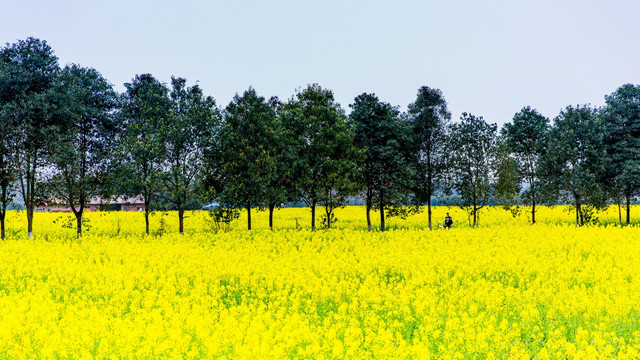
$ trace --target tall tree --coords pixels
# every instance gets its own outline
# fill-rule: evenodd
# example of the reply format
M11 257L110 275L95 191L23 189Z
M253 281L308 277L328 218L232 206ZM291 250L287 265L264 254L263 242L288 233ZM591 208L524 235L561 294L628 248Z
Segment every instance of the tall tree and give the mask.
M273 97L269 100L269 104L276 114L275 120L271 125L271 129L273 136L273 141L267 144L266 151L268 155L265 170L265 181L263 197L263 206L267 208L269 212L269 227L273 230L273 217L274 209L279 207L285 202L297 200L295 197L295 181L292 164L295 163L289 159L291 155L287 151L287 147L290 141L286 138L287 134L284 129L282 123L282 113L283 105L277 97Z
M371 224L370 211L375 208L380 211L380 230L385 231L385 212L389 208L399 207L406 204L407 200L405 195L412 186L415 173L410 163L408 155L403 145L409 143L407 124L401 121L399 117L399 111L388 103L382 102L373 94L363 93L355 98L350 116L354 129L354 139L356 147L360 149L361 154L358 166L360 184L365 201L368 229L372 228Z
M289 150L295 160L294 164L297 182L298 195L311 209L311 228L315 231L315 216L316 208L319 204L324 207L327 216L328 226L331 226L330 220L335 208L342 206L346 203L346 198L352 191L351 175L354 169L352 140L344 112L339 104L335 102L333 92L314 83L296 94L284 108L282 115L283 126L287 131L286 135L290 142Z
M463 112L460 123L453 123L448 142L449 166L452 189L458 193L458 206L466 211L473 219L473 227L477 227L477 217L479 211L488 204L495 190L495 175L494 166L496 155L496 141L497 125L486 123L481 116L477 117Z
M520 205L522 204L522 199L521 194L523 178L521 168L513 151L506 140L504 136L499 136L496 143L496 156L494 160L495 184L494 200L496 205L500 205L506 210L510 211L514 217L520 214L522 209Z
M543 180L546 187L552 189L560 201L573 203L576 215L576 225L581 225L592 220L595 211L605 208L607 199L604 187L608 158L606 152L603 139L602 122L595 109L588 106L568 106L554 119L554 124L549 133L548 149L543 162Z
M275 110L264 97L258 95L254 88L250 88L241 96L236 94L225 110L224 122L220 137L223 151L222 176L224 180L224 186L222 190L222 199L225 204L233 207L247 209L247 227L251 231L251 209L263 204L268 171L274 160L273 154L269 149L270 145L277 140L273 131L276 118Z
M536 222L536 206L538 199L538 188L540 180L540 163L547 146L547 138L549 130L549 119L541 115L538 111L527 106L514 115L512 123L506 123L502 129L502 136L511 151L521 177L525 180L528 186L524 194L532 206L531 215L532 224Z
M219 115L214 99L209 96L205 96L198 85L187 87L185 79L172 77L170 97L171 103L171 110L169 119L159 133L163 141L165 152L162 156L164 160L164 172L162 178L164 188L162 192L164 198L177 209L179 220L179 233L184 235L184 215L188 202L196 198L199 193L196 189L204 175L204 154L211 148L213 138L217 136Z
M84 210L91 198L101 193L102 185L109 170L109 153L113 144L112 140L116 138L116 125L114 111L117 106L117 96L111 85L95 69L83 68L77 65L68 65L61 71L56 86L56 97L54 115L57 119L57 129L49 139L51 169L47 177L49 186L56 197L64 200L76 217L78 238L82 235L82 219Z
M23 198L26 207L28 236L33 237L33 218L35 207L43 199L42 179L41 172L46 161L48 139L51 128L51 93L59 69L58 60L50 46L44 41L31 37L12 44L8 44L0 50L0 60L3 70L0 82L0 96L2 100L4 117L14 124L16 130L14 136L16 155L15 159L18 171L18 189Z
M7 209L15 194L15 183L18 171L15 160L16 151L15 134L17 125L12 115L11 103L9 98L4 96L5 84L9 81L8 76L9 76L6 62L0 62L0 235L1 239L5 240L5 221Z
M609 169L610 188L615 199L624 198L626 213L626 225L630 223L631 200L633 196L637 195L640 189L640 85L624 84L613 93L605 97L606 105L603 115L605 134L604 140L607 152L611 161ZM620 201L617 202L620 207Z
M124 130L119 140L119 156L124 159L122 164L124 169L121 179L123 192L135 195L141 194L144 198L145 214L145 231L149 235L149 223L150 207L156 201L162 185L163 165L165 153L163 138L163 132L171 116L171 104L166 86L149 74L135 75L131 83L125 83L126 91L122 96L121 113L123 120L122 125Z
M447 158L445 148L448 123L451 119L451 115L447 108L447 104L441 91L424 86L418 90L416 101L408 105L408 113L411 124L411 135L416 165L416 178L414 190L417 201L427 203L429 229L432 229L432 211L431 206L432 198L443 176Z

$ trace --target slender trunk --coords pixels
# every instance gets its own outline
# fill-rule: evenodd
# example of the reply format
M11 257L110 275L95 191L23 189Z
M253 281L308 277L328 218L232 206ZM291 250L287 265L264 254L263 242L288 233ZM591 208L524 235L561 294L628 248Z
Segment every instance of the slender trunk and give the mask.
M248 204L246 208L247 210L247 222L248 230L251 230L251 206L249 205Z
M331 227L331 212L330 212L326 210L325 209L327 221L327 228L330 229Z
M371 218L370 219L371 204L368 202L366 206L366 214L368 229L368 231L372 231Z
M536 211L535 207L536 207L535 195L533 195L532 198L532 224L535 224L536 220L535 217Z
M628 194L626 196L626 225L628 226L630 223L630 210L631 200L631 196L632 195Z
M147 235L149 235L149 211L148 204L145 204L145 230Z
M180 209L178 210L179 222L179 231L180 235L184 235L184 214L185 210L184 209Z
M576 226L580 226L581 224L580 220L581 218L581 207L579 202L576 202Z
M316 227L315 226L315 215L316 205L314 201L311 206L311 223L312 231L315 231Z
M269 207L269 226L272 231L273 229L273 214L275 206L275 204L270 204Z
M384 210L385 212L384 205L384 199L383 194L381 191L380 198L380 218L381 222L380 225L380 229L381 231L385 231L385 215Z
M33 237L33 208L27 208L27 213L28 231L28 237L31 238Z
M6 208L4 209L0 215L0 226L1 236L1 240L5 240L5 224Z
M619 225L622 226L622 222L621 207L620 200L617 201L618 209L619 221Z
M432 216L431 199L431 195L428 195L427 199L428 203L428 220L429 230L432 230Z
M8 201L7 190L7 185L3 183L2 190L2 199L0 215L0 224L1 240L5 240L5 221L7 205Z
M475 228L477 224L477 208L474 204L473 211L473 228Z
M81 238L82 236L82 216L83 214L81 210L80 212L76 212L77 230L77 238Z

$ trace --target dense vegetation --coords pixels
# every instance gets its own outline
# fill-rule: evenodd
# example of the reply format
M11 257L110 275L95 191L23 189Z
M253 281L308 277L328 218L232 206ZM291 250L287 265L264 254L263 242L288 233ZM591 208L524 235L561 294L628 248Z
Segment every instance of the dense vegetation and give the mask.
M479 116L465 113L454 124L442 91L423 86L406 113L366 92L355 98L349 115L335 100L332 91L313 84L298 91L288 101L263 97L251 88L236 97L223 109L197 85L189 86L184 78L174 77L168 86L148 74L136 75L120 95L97 70L73 64L61 67L51 47L44 41L31 37L0 48L0 223L4 239L6 209L18 193L25 203L28 235L32 237L35 206L54 199L69 206L75 216L78 237L82 232L84 210L92 197L122 194L144 195L146 232L149 233L150 212L155 209L175 209L179 218L179 233L184 233L184 212L215 200L231 209L244 209L250 230L252 209L268 209L272 228L274 209L293 201L303 201L311 210L311 228L316 229L316 208L323 208L322 220L330 228L334 222L336 209L342 207L350 196L358 196L365 201L367 226L371 229L371 210L379 211L381 231L385 229L385 216L405 217L426 207L428 227L432 225L431 206L435 198L465 210L477 225L479 212L489 204L499 204L516 215L527 206L530 221L535 223L537 204L572 203L577 225L597 221L597 213L613 203L619 208L619 223L625 208L627 225L631 220L631 205L640 188L640 86L627 84L606 97L606 106L597 109L589 105L567 106L552 122L527 105L500 129Z

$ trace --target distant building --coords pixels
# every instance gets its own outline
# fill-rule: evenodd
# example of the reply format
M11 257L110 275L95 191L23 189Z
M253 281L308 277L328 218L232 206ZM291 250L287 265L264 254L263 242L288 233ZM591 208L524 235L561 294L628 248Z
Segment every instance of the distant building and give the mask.
M141 212L145 211L144 198L141 194L133 197L129 197L124 195L121 195L105 199L99 196L92 197L90 201L85 206L85 210L90 211L103 211L107 210L120 211L137 211ZM49 200L35 209L36 212L71 212L71 208L59 199L51 198Z

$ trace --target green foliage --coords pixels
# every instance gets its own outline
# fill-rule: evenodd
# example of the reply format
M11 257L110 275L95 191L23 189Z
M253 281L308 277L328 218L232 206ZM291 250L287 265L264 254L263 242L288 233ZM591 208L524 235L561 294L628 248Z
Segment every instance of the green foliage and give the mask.
M355 98L354 104L350 105L352 111L349 118L354 130L354 143L361 154L358 161L360 191L365 199L367 210L376 209L380 210L381 220L381 230L384 230L385 208L402 207L410 202L408 195L412 186L415 174L409 155L410 149L409 124L401 120L398 109L387 103L382 102L373 94L363 93ZM389 215L396 215L401 213L401 209L391 210Z
M14 160L18 179L18 188L27 209L28 231L31 236L34 208L44 198L42 170L46 165L47 145L50 136L55 129L51 113L54 91L53 91L59 69L58 60L52 49L47 43L36 38L30 37L12 44L8 44L0 50L0 98L2 122L7 121L3 127L12 134L11 144L15 152Z
M126 90L121 99L121 111L123 131L120 138L118 150L116 154L120 167L116 180L122 192L132 195L142 194L145 202L145 213L146 231L149 235L149 216L150 206L156 199L162 187L163 167L165 157L164 134L165 124L171 120L171 102L168 96L168 88L149 74L135 75L133 82L125 84Z
M217 232L221 231L226 232L230 231L232 227L231 223L235 220L239 218L240 215L238 209L228 208L219 206L212 209L208 210L208 214L210 218L210 226L213 232Z
M219 130L219 117L214 98L205 96L198 85L187 87L185 78L172 77L170 96L170 108L167 121L162 123L162 128L158 129L164 147L161 159L163 164L160 176L162 186L159 196L178 210L179 222L179 233L184 234L184 212L188 203L198 199L202 199L203 192L197 188L202 184L205 173L205 152L212 147Z
M416 170L413 190L417 202L428 204L428 221L431 229L431 201L435 191L442 187L442 183L446 166L447 156L445 149L448 128L451 115L447 108L447 104L441 91L424 86L418 90L416 101L408 105L408 113L411 130L411 143L414 166Z
M518 162L514 154L505 139L502 137L498 139L496 147L496 157L494 160L494 167L496 174L496 179L494 199L497 204L502 206L505 210L510 211L513 217L517 217L522 211L521 204L522 206L521 190L522 176Z
M554 193L557 200L573 203L576 214L576 224L582 225L590 220L592 212L603 209L607 206L607 194L605 190L605 180L609 159L606 152L602 120L597 111L589 106L569 106L554 120L554 125L550 131L547 154L544 160L544 185Z
M59 224L62 228L66 229L77 230L77 218L70 214L62 214L56 218L53 222L55 224ZM84 231L90 231L92 226L88 217L82 217L81 222L81 226Z
M220 136L222 155L221 171L223 184L220 196L222 202L236 208L244 208L248 211L255 206L264 206L265 195L269 193L274 199L278 199L278 194L269 191L277 172L278 154L276 144L279 140L279 128L276 122L276 115L275 108L263 97L259 96L253 88L249 88L242 96L236 94L225 110L224 121ZM250 217L248 217L248 228L251 229Z
M607 177L607 187L612 198L619 204L624 197L626 204L627 215L626 224L630 223L630 200L640 192L640 85L625 84L619 88L612 94L605 97L607 107L602 111L604 130L604 140L607 153L610 158Z
M488 204L495 192L495 171L494 166L496 159L496 140L497 124L487 124L482 117L478 117L464 112L461 117L461 122L453 125L448 139L449 165L450 186L458 195L457 205L466 211L473 220L473 225L476 226L478 211Z
M311 227L315 230L315 209L317 205L322 205L329 216L336 208L345 206L346 198L357 191L355 187L356 166L355 159L357 154L352 133L343 110L335 101L332 92L314 83L298 93L282 108L281 117L286 139L288 146L287 153L292 165L291 173L296 180L298 196L312 209Z
M505 124L501 132L502 137L506 147L505 151L511 152L508 156L513 162L512 167L505 163L503 165L509 167L501 170L515 170L520 178L525 181L528 186L522 195L532 206L532 222L535 222L536 205L541 197L538 190L540 183L540 162L544 156L547 145L549 128L549 120L545 117L538 113L538 111L527 106L514 115L512 123ZM512 196L503 192L500 195ZM501 185L500 189L505 189Z
M104 182L110 170L109 154L118 132L113 114L117 106L117 95L108 82L95 69L83 68L77 65L68 65L60 72L54 87L55 99L53 113L57 129L49 138L49 154L48 159L52 166L46 179L48 192L62 200L71 208L76 217L81 218L85 207L92 197L102 193ZM82 228L78 228L79 236Z
M335 212L331 212L329 215L325 214L321 215L320 219L321 225L322 223L321 228L326 229L327 229L338 221L338 220L335 216Z

